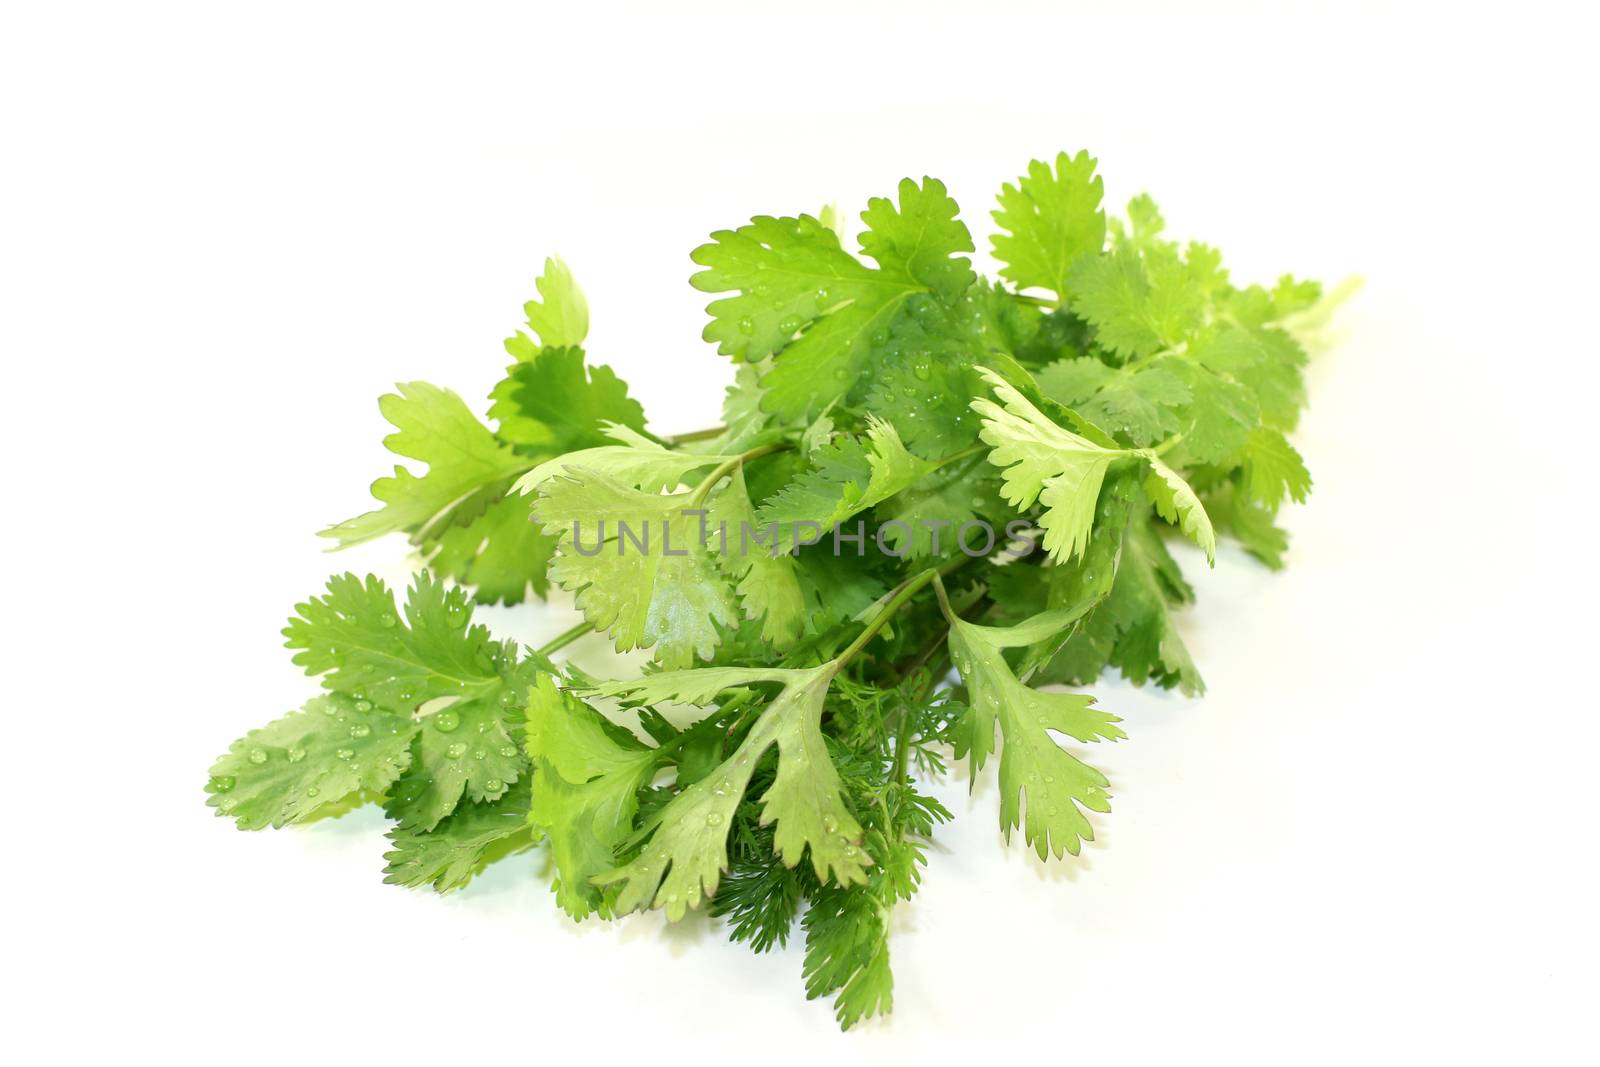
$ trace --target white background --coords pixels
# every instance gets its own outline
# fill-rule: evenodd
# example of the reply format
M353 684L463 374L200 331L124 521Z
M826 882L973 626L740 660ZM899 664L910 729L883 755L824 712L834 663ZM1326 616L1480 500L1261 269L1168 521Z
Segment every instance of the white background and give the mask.
M809 5L753 16L732 5L640 8L374 4L9 5L0 21L0 313L8 566L4 1042L16 1063L136 1056L171 1063L884 1061L1037 1055L1041 1062L1596 1062L1594 475L1596 249L1592 31L1542 5L1120 5L1116 19L1059 5ZM1181 624L1211 689L1198 703L1105 680L1094 691L1126 720L1131 740L1095 752L1114 780L1115 809L1081 858L1047 866L998 839L993 781L943 791L956 811L918 899L895 920L895 1016L840 1036L826 1004L803 1001L798 947L757 958L701 919L574 926L555 911L537 853L515 858L451 898L380 886L381 820L370 812L296 831L241 835L202 804L206 766L233 739L312 693L279 645L281 620L334 569L407 573L400 540L330 557L313 531L367 508L366 485L389 467L374 399L395 381L422 378L483 398L545 254L565 255L592 301L591 352L627 378L662 433L711 423L730 368L705 345L686 253L712 229L837 201L853 211L906 175L943 177L985 249L992 193L1034 156L1084 146L1098 155L1112 202L1152 190L1177 234L1219 243L1237 279L1366 277L1312 376L1313 407L1297 440L1317 479L1310 505L1291 514L1292 565L1274 576L1228 550L1211 573L1186 556L1201 598ZM573 619L560 604L491 613L497 630L532 641ZM589 638L574 655L603 669L604 643Z

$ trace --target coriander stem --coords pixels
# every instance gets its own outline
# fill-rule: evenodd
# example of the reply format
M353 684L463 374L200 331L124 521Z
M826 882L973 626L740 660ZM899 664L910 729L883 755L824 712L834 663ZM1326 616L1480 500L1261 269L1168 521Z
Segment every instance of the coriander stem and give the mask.
M788 448L788 443L780 442L758 447L724 461L714 468L706 478L702 480L692 493L688 503L690 508L698 508L704 501L718 482L742 464L768 454Z
M551 655L592 631L595 627L591 622L584 621L575 625L536 650L536 654L547 658Z
M894 614L908 601L938 575L938 571L931 568L901 583L885 605L856 638L835 660L835 674L842 670L855 655L875 636L880 632Z
M725 431L726 427L718 426L674 435L668 435L664 440L671 445L675 445L714 438Z
M942 575L950 573L971 561L964 554L936 568L930 568L904 581L897 587L883 607L849 646L835 658L834 674L839 673L848 663L887 623L892 616L930 582L937 582Z

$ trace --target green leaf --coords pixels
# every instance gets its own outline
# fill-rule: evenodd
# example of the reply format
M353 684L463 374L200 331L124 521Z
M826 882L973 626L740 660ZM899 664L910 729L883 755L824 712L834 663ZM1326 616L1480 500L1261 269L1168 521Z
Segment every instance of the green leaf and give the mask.
M730 542L730 548L722 549L720 540L717 561L729 578L737 583L736 590L746 619L762 622L762 638L779 650L791 648L800 638L805 622L805 604L794 557L775 543L766 547L739 542L736 548L731 542L747 528L755 529L757 521L741 467L735 469L729 484L714 496L709 522Z
M1204 550L1210 563L1215 561L1215 534L1211 521L1197 495L1185 480L1152 452L1144 452L1143 457L1151 469L1151 476L1145 483L1146 492L1150 494L1158 514L1168 521L1179 524L1182 532Z
M760 757L775 744L779 750L777 776L762 801L761 825L776 823L773 847L786 866L794 866L808 853L819 882L860 883L873 859L860 848L863 830L847 807L821 731L823 706L836 664L802 670L752 670L708 669L607 684L605 693L695 702L733 684L780 682L784 688L755 721L742 743L715 771L682 791L645 825L652 833L636 860L598 879L603 884L619 884L618 911L663 907L674 922L715 892L722 873L729 864L725 837Z
M627 386L606 366L585 367L583 351L576 347L545 347L530 359L513 365L491 394L490 417L499 421L499 437L534 454L551 454L607 445L613 442L605 429L610 425L621 425L638 432L644 430L645 418L640 404L628 396Z
M1297 503L1303 503L1311 488L1311 477L1300 455L1278 430L1259 427L1248 436L1243 453L1244 485L1249 497L1271 514L1275 513L1286 497Z
M865 442L848 439L819 448L813 459L813 467L763 505L759 512L762 523L778 523L784 546L792 546L798 538L797 524L809 523L826 533L845 520L894 496L936 469L937 465L908 453L892 425L868 415Z
M396 827L386 834L394 848L385 853L385 883L414 887L429 886L442 893L463 887L488 864L531 847L535 839L528 824L529 790L526 778L493 803L465 803L429 832Z
M1106 220L1102 207L1103 181L1095 174L1096 160L1081 150L1075 156L1059 153L1053 171L1047 163L1033 160L1016 185L1004 184L998 198L1000 208L991 214L1003 232L991 238L995 258L1003 264L1000 274L1021 288L1036 287L1053 290L1064 299L1071 290L1068 279L1073 266L1080 258L1100 252L1105 242Z
M559 905L575 920L606 909L601 894L591 879L615 866L616 852L632 831L639 790L646 784L656 764L657 753L605 722L595 710L571 694L557 689L549 675L540 675L528 706L527 753L536 765L530 821L548 837L557 877L554 886Z
M462 590L445 587L424 571L417 575L401 619L392 594L380 579L343 575L329 580L327 593L299 605L284 632L297 664L313 675L321 675L323 686L407 717L427 702L451 697L450 706L434 710L414 738L414 764L392 788L386 810L404 826L429 830L454 809L463 795L474 801L496 801L527 767L514 744L510 729L521 711L532 662L518 660L515 644L494 642L485 628L471 623L471 608Z
M865 1018L888 1013L892 1008L893 977L890 969L886 910L876 895L862 889L827 886L817 893L802 922L807 936L803 973L808 1000L836 993L835 1017L845 1031Z
M975 251L969 229L958 218L959 208L939 180L925 177L921 186L909 178L901 180L897 191L898 205L886 198L871 198L861 216L868 229L861 236L862 253L876 261L884 274L915 280L947 305L954 304L976 279L968 258L955 253Z
M577 605L591 623L612 635L618 651L654 646L657 661L667 667L685 667L697 657L708 660L722 639L718 627L733 627L739 614L732 587L703 540L704 509L694 493L664 495L634 489L597 470L573 466L542 484L535 512L547 534L558 538L560 547L549 572L554 582L575 595Z
M869 228L861 238L864 253L878 262L878 270L867 266L839 247L836 233L813 218L756 218L744 228L712 234L713 242L696 249L691 258L705 269L690 279L697 289L715 293L735 291L739 294L713 301L707 309L712 318L703 335L724 353L749 362L779 353L778 361L763 380L763 408L786 420L801 419L852 389L873 348L886 344L891 324L912 295L929 292L949 304L973 279L969 260L957 253L972 251L972 242L941 182L928 178L920 185L907 179L900 184L898 205L875 198L861 217Z
M1183 342L1190 333L1202 324L1207 292L1190 270L1191 265L1173 255L1142 257L1132 246L1124 244L1105 254L1080 259L1071 271L1072 309L1096 329L1096 343L1125 359L1143 358Z
M1004 469L1002 494L1011 506L1024 511L1037 500L1045 507L1038 524L1045 532L1043 545L1052 558L1073 558L1085 549L1093 520L1095 505L1108 466L1125 452L1101 447L1055 424L1009 384L989 370L983 372L1004 407L982 398L971 403L983 420L982 439L991 446L989 462Z
M557 257L546 258L543 274L535 282L541 299L527 302L524 306L528 326L537 338L537 344L521 331L505 342L506 351L519 360L533 359L541 347L578 346L585 340L588 330L588 310L585 298L573 279L569 268Z
M673 450L635 434L626 427L612 425L605 429L611 439L622 443L583 449L558 456L531 469L514 486L521 493L537 493L544 484L570 467L596 472L626 486L653 491L676 488L690 472L738 459L737 455L694 453Z
M385 506L321 531L320 535L338 540L341 548L396 531L408 532L416 541L454 508L475 506L479 514L485 501L473 497L498 497L506 480L526 470L530 463L486 429L455 393L422 382L400 383L398 393L380 397L380 411L398 431L384 438L384 444L393 453L428 464L426 473L420 477L397 465L393 476L378 479L372 486L372 495Z
M1092 357L1061 360L1042 368L1036 376L1043 395L1079 412L1109 434L1119 434L1136 446L1146 446L1177 432L1183 424L1179 412L1191 399L1191 392L1182 378L1160 366L1114 369Z
M365 791L377 797L387 790L411 762L409 746L418 726L407 718L374 708L372 704L337 693L313 698L305 707L241 738L211 767L208 804L246 830L281 826L305 820L326 806Z
M949 648L954 663L970 693L969 709L956 736L956 758L970 758L974 776L993 750L996 721L1004 741L1000 770L1002 829L1008 834L1019 825L1041 859L1079 851L1080 841L1093 839L1093 831L1082 809L1104 812L1110 811L1106 777L1057 745L1048 731L1057 731L1083 742L1120 739L1126 736L1115 724L1118 718L1093 708L1093 698L1087 695L1039 692L1020 683L1003 657L1003 649L1037 643L1082 614L1082 608L1047 613L1011 628L983 627L950 615Z
M525 599L529 590L542 598L548 587L546 569L557 544L532 521L533 498L513 492L490 503L481 515L466 524L446 527L424 559L430 570L473 588L476 601L516 605Z

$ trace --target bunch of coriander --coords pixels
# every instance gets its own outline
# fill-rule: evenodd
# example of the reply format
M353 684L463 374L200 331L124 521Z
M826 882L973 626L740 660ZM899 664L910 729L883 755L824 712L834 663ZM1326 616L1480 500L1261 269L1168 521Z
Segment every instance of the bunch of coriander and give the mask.
M693 286L714 295L704 335L737 365L720 428L657 437L621 379L586 360L587 304L564 265L549 260L483 423L454 392L419 382L380 399L392 452L423 465L374 482L379 508L324 531L343 545L404 531L424 563L402 604L379 579L343 575L298 607L284 632L296 662L324 688L303 707L237 741L210 771L209 804L247 830L299 822L351 799L374 798L393 821L386 881L451 891L497 858L545 844L559 904L574 920L662 907L672 920L700 907L725 920L732 938L764 952L803 927L806 995L832 995L843 1027L891 1007L887 916L918 889L930 835L952 814L921 786L961 760L974 775L999 748L999 821L1045 857L1075 853L1110 806L1107 779L1080 756L1081 746L1124 738L1118 719L1083 694L1040 687L1090 684L1104 669L1197 695L1203 683L1169 615L1193 598L1167 542L1186 537L1211 558L1219 530L1275 569L1288 543L1273 518L1286 499L1304 500L1311 478L1288 439L1304 402L1302 333L1326 313L1318 285L1285 277L1271 288L1234 286L1212 247L1171 242L1150 199L1132 200L1125 221L1106 217L1095 161L1084 153L1039 163L1000 190L993 243L1001 280L979 279L969 264L974 241L941 182L902 180L894 199L869 200L854 255L835 216L759 217L695 250ZM497 640L471 619L473 602L515 604L554 585L572 594L584 621L541 650ZM550 657L590 629L653 657L638 678L596 679Z

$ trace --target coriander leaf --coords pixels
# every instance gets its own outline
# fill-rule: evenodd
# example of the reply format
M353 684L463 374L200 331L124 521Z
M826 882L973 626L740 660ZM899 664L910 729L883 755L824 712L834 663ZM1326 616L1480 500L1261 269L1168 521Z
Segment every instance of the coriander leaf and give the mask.
M528 326L538 339L537 344L521 331L504 343L507 352L519 360L530 360L538 354L540 346L551 347L580 345L585 339L588 329L588 310L586 301L565 263L556 256L545 260L543 273L535 283L541 299L528 301L524 306Z
M925 178L921 186L907 177L898 186L898 206L887 198L871 198L861 217L867 228L860 240L863 254L876 261L883 273L916 280L947 305L954 304L976 279L968 258L954 253L975 251L971 235L958 216L959 208L938 179Z
M1210 519L1196 494L1186 481L1152 452L1145 451L1142 455L1150 467L1151 475L1146 481L1145 488L1162 518L1180 525L1182 532L1206 552L1208 562L1215 562L1215 533Z
M555 551L555 542L532 521L533 498L513 492L490 503L481 515L465 524L452 525L442 530L425 562L433 571L473 588L477 602L516 605L525 599L530 588L535 595L543 597L548 587L547 566Z
M294 711L235 742L213 766L207 787L209 805L236 820L240 829L252 830L302 821L330 803L341 801L361 790L381 796L410 763L409 744L418 727L407 718L374 708L370 702L335 693L313 698L302 711Z
M1278 430L1259 427L1249 435L1243 451L1244 485L1250 498L1264 507L1269 514L1275 513L1286 496L1297 503L1303 503L1311 487L1311 478L1300 455Z
M1205 308L1205 292L1177 255L1141 257L1132 247L1124 244L1105 254L1080 259L1071 272L1072 309L1095 328L1097 343L1126 360L1151 356L1159 350L1179 344L1201 324Z
M928 178L920 185L908 180L900 183L898 205L876 198L862 216L869 228L861 238L863 251L880 265L873 270L840 248L835 233L808 215L795 219L758 218L736 231L721 231L691 256L703 269L690 282L706 292L740 292L710 303L705 339L719 342L719 351L750 361L781 353L764 380L763 407L786 420L799 419L852 389L872 349L886 343L892 322L912 294L931 293L949 304L973 281L969 260L956 253L972 251L972 242L941 182Z
M1092 357L1061 360L1042 368L1036 376L1043 395L1077 411L1110 434L1120 434L1137 446L1144 446L1177 432L1182 426L1178 411L1192 399L1189 388L1181 378L1160 366L1114 369Z
M441 893L463 887L490 863L533 846L535 838L528 824L529 790L526 777L493 803L466 803L428 832L397 827L387 832L394 849L385 853L385 883L415 887L430 886Z
M534 454L560 453L610 444L613 439L605 432L608 425L622 425L636 431L644 430L645 418L640 404L628 396L627 386L606 366L585 367L583 351L576 347L546 347L530 359L514 364L493 391L489 416L499 422L499 438Z
M398 430L384 439L385 446L395 454L427 463L427 472L421 477L398 465L392 477L379 478L372 486L372 495L385 505L320 532L345 547L394 531L405 531L418 541L452 509L470 503L475 495L498 495L497 485L527 469L528 462L484 427L455 393L422 382L400 383L398 394L383 395L378 404L383 415Z
M557 877L554 886L559 905L575 920L604 908L603 897L590 880L615 866L616 852L631 832L639 790L647 784L658 754L617 729L609 729L596 711L569 693L558 690L548 675L541 675L529 701L526 751L535 764L530 821L548 837Z
M511 726L525 697L532 661L518 661L515 643L496 643L483 626L471 624L471 609L461 589L445 587L425 571L417 575L400 620L391 591L376 577L363 581L350 574L330 579L327 593L299 605L284 632L297 664L313 675L321 675L325 687L395 712L410 713L424 703L446 696L455 702L429 716L413 741L414 762L390 792L387 810L403 827L430 830L455 808L463 794L475 801L494 801L525 772L525 764L511 738Z
M682 791L645 826L653 832L637 859L597 880L602 884L619 883L618 911L663 907L674 922L715 892L721 873L728 865L726 842L729 825L761 756L775 744L779 750L777 775L762 801L761 825L776 823L773 845L787 867L796 865L808 851L819 882L861 883L873 859L861 850L862 828L847 808L820 727L824 703L837 663L806 669L708 669L650 676L637 682L617 681L601 687L606 693L693 702L706 700L728 685L780 682L784 689L757 718L739 748L712 773Z
M711 242L694 250L690 259L704 269L691 277L692 286L707 293L738 291L739 295L714 300L706 309L711 318L703 333L705 340L717 343L719 352L751 363L784 349L804 323L817 319L842 302L880 299L893 286L841 248L835 231L807 214L795 218L756 217L742 228L713 232Z
M704 542L705 513L695 493L664 495L630 488L598 470L574 466L543 482L534 512L547 533L558 538L560 548L550 569L551 579L576 597L577 605L591 623L611 634L618 651L654 646L658 662L667 667L684 667L697 658L708 659L722 639L718 627L733 627L739 615L733 591Z
M849 518L894 496L938 467L911 454L904 447L893 425L868 415L865 443L851 439L821 447L813 457L813 466L759 509L761 522L779 524L786 547L797 542L797 524L812 523L824 533Z
M625 427L613 425L605 429L611 439L622 443L583 449L558 456L531 469L517 482L516 489L523 493L536 493L545 482L572 467L580 467L606 476L624 485L652 491L676 488L690 472L737 459L737 455L690 453L673 450L637 435Z
M1272 571L1282 569L1290 541L1287 532L1274 525L1272 514L1229 483L1224 483L1206 494L1205 501L1208 513L1212 514L1220 531L1230 536Z
M892 1010L893 979L889 964L887 912L878 895L862 887L824 886L816 894L802 922L807 940L803 971L808 1000L839 992L835 1005L835 1016L842 1029L847 1029L863 1019Z
M1093 830L1081 809L1109 812L1108 782L1102 774L1059 747L1047 731L1058 731L1083 742L1120 739L1126 736L1115 724L1118 718L1092 708L1093 696L1040 692L1019 682L1004 659L1002 649L1037 643L1082 614L1080 608L1047 613L1008 629L971 624L951 614L948 640L952 659L970 693L969 708L954 738L957 758L969 758L974 776L993 749L997 719L1004 742L1001 758L1001 827L1007 834L1018 825L1041 859L1066 852L1078 854L1080 840L1093 840ZM1021 800L1026 799L1026 816L1022 815Z
M1043 544L1052 558L1070 558L1081 553L1086 546L1102 481L1112 461L1127 453L1099 446L1053 423L1014 388L990 370L982 373L1005 407L983 398L972 401L972 407L983 419L982 439L991 446L989 462L1004 469L1002 494L1011 506L1024 511L1037 500L1046 508L1038 523L1045 532Z
M1106 220L1102 206L1103 180L1095 174L1096 160L1081 150L1074 156L1058 153L1053 173L1049 164L1036 160L1029 163L1027 176L1002 186L998 199L1000 206L992 215L1003 232L991 238L995 258L1003 264L1000 274L1021 288L1036 287L1053 290L1064 299L1071 289L1067 279L1073 266L1081 257L1101 252L1106 237Z
M737 548L719 548L717 562L737 585L736 589L745 618L762 622L762 638L779 650L787 650L798 641L804 628L805 602L798 575L798 565L791 553L782 551L775 538L770 546L746 546L741 539ZM746 527L755 528L756 520L741 466L736 468L729 484L714 496L709 522L726 538L741 537Z

